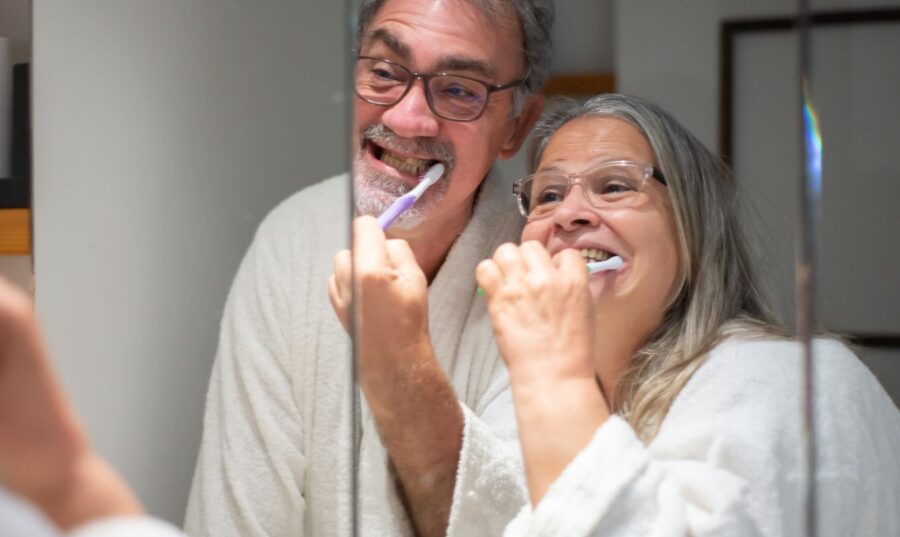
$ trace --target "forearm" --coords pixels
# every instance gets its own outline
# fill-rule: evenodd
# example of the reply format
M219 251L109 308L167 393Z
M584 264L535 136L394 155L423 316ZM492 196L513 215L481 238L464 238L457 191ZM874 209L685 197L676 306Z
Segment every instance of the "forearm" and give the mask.
M62 529L67 531L83 524L101 519L115 517L137 516L144 513L142 506L129 487L110 465L94 454L85 454L60 475L57 484L51 489L44 491L37 498L30 498L44 510L48 517Z
M427 348L424 352L427 359L410 362L409 366L393 372L393 381L380 384L381 389L369 389L363 388L390 459L399 477L406 507L418 534L423 537L446 535L456 479L464 422L464 416L449 381Z
M552 483L556 480L563 470L590 441L596 431L609 417L608 407L594 379L586 377L563 381L555 380L552 384L539 379L531 381L518 381L513 376L513 392L519 433L532 505L537 505Z
M55 524L65 530L99 518L140 514L143 510L128 486L108 464L92 451L86 436L56 379L49 356L35 319L32 301L0 278L0 476L3 486L39 507Z

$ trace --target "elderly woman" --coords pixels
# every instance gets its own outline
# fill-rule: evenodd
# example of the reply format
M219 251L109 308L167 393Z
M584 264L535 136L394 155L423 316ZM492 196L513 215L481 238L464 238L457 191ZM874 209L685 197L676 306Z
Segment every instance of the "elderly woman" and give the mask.
M724 166L667 113L639 98L604 94L581 105L571 102L539 123L532 155L533 174L516 182L515 190L525 222L521 246L506 244L478 266L477 279L484 291L497 342L509 370L531 502L506 529L506 535L801 535L804 521L801 407L801 348L774 319L762 295L738 221L735 182ZM873 376L843 344L827 338L815 341L818 535L900 535L900 414ZM622 258L621 268L589 274L584 265L613 256Z

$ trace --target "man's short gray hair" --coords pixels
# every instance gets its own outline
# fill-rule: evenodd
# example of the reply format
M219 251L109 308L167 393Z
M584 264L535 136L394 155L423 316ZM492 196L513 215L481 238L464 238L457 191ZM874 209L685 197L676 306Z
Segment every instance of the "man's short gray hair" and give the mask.
M551 30L555 17L555 7L554 0L458 0L469 2L493 18L509 9L514 11L521 26L523 38L522 49L525 57L527 77L524 84L516 89L513 112L517 115L528 96L540 93L549 73L551 60L552 47ZM388 0L361 0L358 24L358 41L360 41L366 29L378 11Z

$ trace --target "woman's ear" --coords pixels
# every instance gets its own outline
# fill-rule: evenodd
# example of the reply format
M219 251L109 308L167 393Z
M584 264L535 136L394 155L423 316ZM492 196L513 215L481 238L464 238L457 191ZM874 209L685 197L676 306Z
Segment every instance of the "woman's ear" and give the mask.
M513 128L508 138L502 147L498 157L501 159L509 159L517 153L535 123L543 111L544 101L543 95L531 95L527 98L522 110L513 120Z

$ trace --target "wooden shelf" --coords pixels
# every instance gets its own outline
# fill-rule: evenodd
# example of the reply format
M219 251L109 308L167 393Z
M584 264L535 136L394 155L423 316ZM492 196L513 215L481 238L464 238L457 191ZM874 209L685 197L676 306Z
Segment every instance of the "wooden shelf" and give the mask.
M550 76L544 87L543 92L544 96L593 96L602 93L615 92L615 76L611 73L582 73L580 74L555 74Z
M0 255L30 255L30 209L0 209Z

